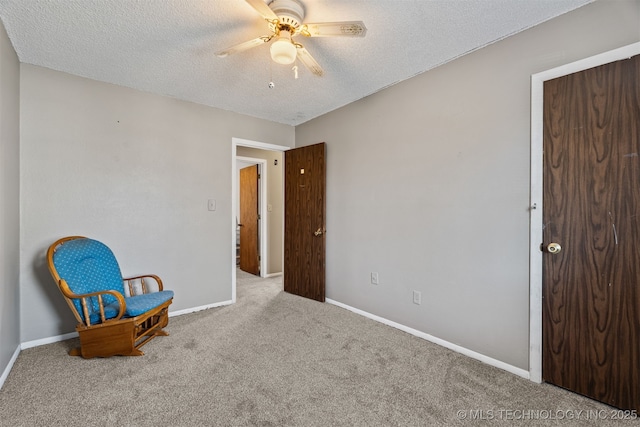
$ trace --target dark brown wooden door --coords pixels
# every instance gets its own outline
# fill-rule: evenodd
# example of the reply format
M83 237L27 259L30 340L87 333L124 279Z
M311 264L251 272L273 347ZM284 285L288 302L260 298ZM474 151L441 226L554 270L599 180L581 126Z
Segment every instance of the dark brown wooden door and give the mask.
M284 240L284 290L290 293L323 302L325 298L325 198L326 177L325 160L326 147L324 143L285 151L285 217Z
M544 88L544 194L543 233L544 245L554 242L562 246L558 254L545 253L543 257L543 380L620 408L640 410L640 79L640 55L630 59L612 63L546 82Z
M259 223L258 200L258 165L240 169L240 269L246 272L256 275L260 275L259 250L259 238L258 231Z

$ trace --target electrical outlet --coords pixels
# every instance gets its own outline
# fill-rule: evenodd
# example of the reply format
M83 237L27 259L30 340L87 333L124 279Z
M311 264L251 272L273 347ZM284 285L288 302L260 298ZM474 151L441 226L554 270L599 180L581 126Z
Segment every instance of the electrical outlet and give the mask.
M413 290L413 303L419 305L421 304L421 292Z
M372 272L371 275L371 284L376 285L380 284L379 283L379 277L377 272Z

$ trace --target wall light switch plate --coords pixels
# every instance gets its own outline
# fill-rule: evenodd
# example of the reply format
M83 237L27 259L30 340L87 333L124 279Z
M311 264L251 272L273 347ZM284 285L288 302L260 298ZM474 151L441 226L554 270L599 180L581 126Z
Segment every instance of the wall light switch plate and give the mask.
M377 272L372 272L371 275L371 284L376 285L380 284L379 283L379 277Z
M421 304L421 292L413 290L413 303L419 305Z
M214 199L209 199L208 202L208 210L211 211L215 211L216 209L216 200Z

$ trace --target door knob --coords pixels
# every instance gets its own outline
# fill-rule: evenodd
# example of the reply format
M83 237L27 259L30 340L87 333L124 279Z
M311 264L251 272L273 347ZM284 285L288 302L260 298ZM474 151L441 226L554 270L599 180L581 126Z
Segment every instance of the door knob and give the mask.
M325 231L322 230L322 228L318 228L313 234L317 237L323 235Z
M546 246L546 252L550 253L551 254L557 254L561 252L562 248L560 244L556 243L551 243Z

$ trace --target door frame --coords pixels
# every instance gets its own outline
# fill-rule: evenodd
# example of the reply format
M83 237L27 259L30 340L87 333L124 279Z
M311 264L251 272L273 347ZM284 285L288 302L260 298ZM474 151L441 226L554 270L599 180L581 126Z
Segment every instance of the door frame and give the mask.
M232 196L231 200L232 210L230 219L231 231L231 269L232 303L236 303L236 282L237 278L236 271L236 223L238 200L238 187L239 189L237 160L243 156L237 156L237 147L240 146L265 150L280 151L285 152L293 147L284 146L261 142L232 137L231 146ZM266 257L262 257L261 264L261 275L266 275ZM266 203L262 203L261 210L261 215L265 220L261 222L261 228L266 225L266 215L262 211L262 207L266 207ZM262 255L262 248L263 242L266 246L266 239L262 238L260 242L261 249L260 250ZM261 185L266 185L266 179L263 179ZM266 186L265 189L265 198L262 199L266 201ZM261 189L260 197L264 196ZM266 236L266 232L261 236ZM258 161L263 159L254 159ZM264 169L266 173L266 167ZM262 264L264 260L265 264Z
M267 204L263 201L267 201L267 175L266 160L262 159L240 156L236 156L236 164L237 172L236 179L238 179L240 169L256 165L258 166L259 183L258 194L258 212L260 216L258 231L259 252L260 260L260 277L266 277L267 255L267 242L269 237L267 227ZM238 208L238 199L236 199L236 209L237 215L239 215ZM238 183L238 193L235 197L239 197L240 188ZM233 237L237 239L237 232ZM234 241L235 245L238 242Z
M543 207L542 201L543 189L543 116L544 82L591 68L631 57L640 54L640 42L638 42L532 75L531 82L531 143L530 218L530 289L529 374L530 380L538 383L542 383L542 253L539 248L542 241L543 225L542 221Z

